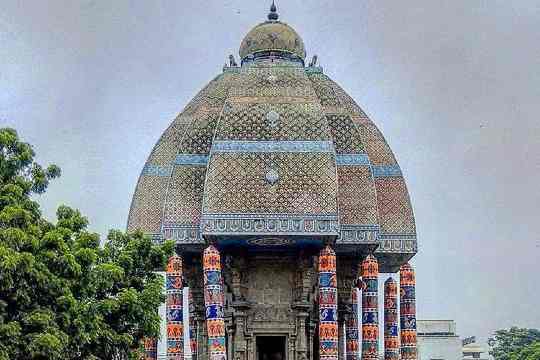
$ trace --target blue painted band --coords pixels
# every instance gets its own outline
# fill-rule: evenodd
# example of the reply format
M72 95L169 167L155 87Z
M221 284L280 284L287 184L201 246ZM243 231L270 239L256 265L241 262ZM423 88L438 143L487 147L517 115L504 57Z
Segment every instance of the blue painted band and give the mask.
M334 147L332 141L214 141L212 148L212 152L293 152L297 152L318 153L323 152L334 153Z
M336 164L339 166L365 165L370 165L370 162L367 154L337 154L336 157Z
M172 171L172 167L170 166L163 166L151 164L148 164L143 168L142 175L151 176L158 176L167 177L171 175Z
M176 156L175 163L177 165L189 165L202 166L206 166L208 162L208 156L206 155L190 154L180 154Z
M372 166L373 175L375 178L388 177L401 177L402 173L398 165L380 165L376 166Z

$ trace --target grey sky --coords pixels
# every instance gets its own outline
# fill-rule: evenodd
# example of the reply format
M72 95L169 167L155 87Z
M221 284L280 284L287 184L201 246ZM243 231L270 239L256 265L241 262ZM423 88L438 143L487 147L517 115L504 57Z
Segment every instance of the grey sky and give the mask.
M304 1L284 0L277 2L281 17L303 36L309 56L316 52L325 71L352 95L383 132L397 156L409 186L416 217L420 247L416 260L418 283L418 310L420 319L447 318L457 320L460 335L485 337L495 329L514 325L540 328L538 267L540 260L539 212L540 208L540 100L540 1L420 0L412 2L376 0ZM52 217L58 204L65 203L78 208L92 220L92 229L104 234L109 227L124 228L135 182L151 147L175 116L202 86L219 73L229 53L237 54L240 41L250 28L264 19L270 1L211 0L185 1L37 1L3 0L0 12L0 125L16 126L24 140L35 144L41 162L55 162L63 168L63 175L40 200L47 216Z

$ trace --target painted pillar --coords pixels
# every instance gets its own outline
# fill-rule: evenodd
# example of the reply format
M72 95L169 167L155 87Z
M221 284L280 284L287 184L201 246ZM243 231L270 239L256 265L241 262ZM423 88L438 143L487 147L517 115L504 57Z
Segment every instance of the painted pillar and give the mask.
M144 339L144 360L157 360L157 346L158 342L157 339L153 338L148 338Z
M348 316L346 324L346 360L358 360L358 348L359 350L358 341L358 323L357 319L358 313L358 308L357 289L355 285L351 290L351 312Z
M384 334L385 360L399 360L400 358L399 336L398 331L398 321L397 298L397 282L392 278L388 278L385 283L384 290Z
M400 312L401 334L401 360L417 360L417 341L416 318L415 289L415 273L409 262L400 267Z
M198 334L197 331L197 323L195 311L195 307L191 290L191 287L188 294L189 308L189 336L191 355L191 360L197 360L197 350L198 352L197 339Z
M167 324L167 359L183 360L184 351L183 330L183 290L182 267L182 258L177 255L173 255L169 260L167 267L166 278L166 286L167 298L166 302Z
M364 290L362 293L362 360L378 359L378 338L379 334L378 319L378 260L373 256L369 254L362 263L361 268L362 280L364 284Z
M335 253L329 245L320 252L319 259L319 344L319 360L338 360L338 334L337 311L337 289L336 266L336 257Z
M227 355L225 341L224 304L223 282L222 278L220 253L212 244L204 250L203 259L204 281L204 293L206 312L206 324L208 337L209 355L209 360L227 360Z

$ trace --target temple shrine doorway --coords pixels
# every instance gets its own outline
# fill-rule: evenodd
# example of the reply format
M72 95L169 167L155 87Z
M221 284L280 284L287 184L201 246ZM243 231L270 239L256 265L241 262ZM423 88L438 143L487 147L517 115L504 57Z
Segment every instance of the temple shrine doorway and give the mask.
M286 353L286 336L257 336L256 338L257 360L287 360Z

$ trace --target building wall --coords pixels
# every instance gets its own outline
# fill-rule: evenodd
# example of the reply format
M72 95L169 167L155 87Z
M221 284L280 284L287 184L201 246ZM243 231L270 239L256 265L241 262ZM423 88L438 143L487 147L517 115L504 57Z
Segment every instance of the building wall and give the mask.
M420 320L417 322L418 334L418 342L419 360L462 360L462 345L461 340L456 333L456 326L454 321L448 320Z

